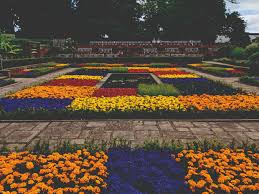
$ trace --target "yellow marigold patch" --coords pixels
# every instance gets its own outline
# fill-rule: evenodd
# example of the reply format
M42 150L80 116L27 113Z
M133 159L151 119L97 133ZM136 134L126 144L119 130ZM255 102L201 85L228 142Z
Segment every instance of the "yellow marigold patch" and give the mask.
M188 64L188 66L197 67L202 67L204 65L202 64Z
M104 78L101 76L95 76L81 75L65 75L61 76L55 79L74 79L89 80L101 80Z
M68 98L72 99L80 97L92 96L92 95L96 89L95 87L83 86L36 86L34 87L28 88L17 92L13 94L7 96L7 97L14 98L62 98L60 99Z
M105 64L105 67L123 67L125 65L123 64Z
M259 96L247 95L238 95L226 96L212 95L208 95L204 94L204 95L181 96L178 97L179 101L188 109L189 108L194 108L200 111L208 110L215 111L228 111L247 110L245 111L259 110Z
M58 67L66 67L70 65L68 64L58 64L54 66Z
M129 112L144 112L167 111L185 111L185 109L176 97L160 96L122 96L118 97L97 97L79 98L75 99L72 104L67 108L73 110L83 110L97 112L110 112L114 111Z
M107 187L107 183L103 180L108 176L106 164L109 157L103 152L97 152L91 155L87 150L83 149L84 150L79 150L74 153L63 154L55 153L46 156L44 155L34 155L27 152L11 153L6 156L0 156L0 192L3 193L57 193L92 193L99 194L103 189Z
M159 75L160 78L167 78L171 79L178 78L199 78L201 77L195 74L167 74L165 75Z
M220 149L220 151L216 151L210 150L206 152L195 152L192 150L185 150L175 156L177 161L183 162L187 164L187 174L185 177L186 181L190 188L194 192L199 191L200 194L201 192L208 193L238 193L242 194L249 193L259 193L259 163L258 165L259 154L247 153L243 150Z

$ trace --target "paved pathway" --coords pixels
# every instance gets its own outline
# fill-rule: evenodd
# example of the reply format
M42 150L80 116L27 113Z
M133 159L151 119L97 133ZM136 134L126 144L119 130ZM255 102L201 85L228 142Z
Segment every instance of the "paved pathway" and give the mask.
M12 78L17 82L14 84L3 87L0 88L0 97L2 97L6 95L8 93L17 91L29 86L34 85L38 85L41 83L45 82L49 80L51 80L58 76L71 72L76 70L76 68L68 68L64 69L51 73L35 78Z
M207 78L217 81L221 81L231 85L236 88L241 88L245 91L249 93L254 93L258 95L259 95L259 87L247 85L239 82L239 77L234 77L226 78L218 77L213 75L207 74L209 73L200 72L200 71L187 68L180 68L183 70L187 72L194 73Z
M84 144L85 140L108 141L117 138L122 138L131 141L133 146L141 144L146 140L155 139L168 141L175 140L179 140L184 143L195 141L201 141L205 139L214 139L226 143L231 142L235 138L237 142L248 141L259 145L259 121L237 121L239 122L229 121L225 122L221 121L204 121L168 120L96 120L98 121L90 120L88 121L57 121L21 122L9 122L5 121L0 123L0 147L6 145L11 149L28 147L26 148L31 148L40 140L50 141L49 142L52 149L60 141L69 141L74 144Z
M203 61L203 63L214 64L222 66L236 67L237 68L249 69L249 67L241 66L233 65L219 62L213 61Z

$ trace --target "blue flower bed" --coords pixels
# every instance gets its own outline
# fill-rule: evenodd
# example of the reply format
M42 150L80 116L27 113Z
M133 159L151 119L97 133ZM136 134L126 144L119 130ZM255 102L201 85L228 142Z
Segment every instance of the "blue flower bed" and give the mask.
M35 110L41 109L48 110L58 110L63 109L67 106L70 105L72 100L68 99L20 99L2 98L4 99L0 99L0 105L4 111L9 112L20 110L32 109Z
M231 95L243 92L239 89L236 89L228 85L226 85L222 83L206 79L207 78L180 78L178 79L161 79L162 83L172 84L180 91L181 95L193 95L195 94L200 95L204 94L215 95Z
M128 194L179 194L183 193L186 194L191 193L190 191L184 183L185 170L177 163L170 156L170 152L164 151L152 151L136 150L134 151L122 149L112 149L109 153L109 157L108 168L109 176L107 181L108 185L108 190L103 193L110 194L121 194L119 193Z

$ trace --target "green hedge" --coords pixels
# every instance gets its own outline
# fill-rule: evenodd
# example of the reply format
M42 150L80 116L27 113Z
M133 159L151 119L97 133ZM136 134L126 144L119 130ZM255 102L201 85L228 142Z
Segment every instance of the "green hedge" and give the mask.
M246 77L241 77L240 80L241 82L249 85L258 86L259 88L259 80L257 80L253 77L249 77L245 76Z
M202 57L123 57L113 58L109 57L97 58L63 58L59 57L54 61L61 63L123 63L127 62L138 63L177 63L183 65L189 64L192 63L201 63L202 61Z
M17 67L27 65L29 65L41 63L46 63L54 60L52 59L54 58L48 57L44 58L31 58L17 59L13 59L3 60L3 65L4 69L13 67Z

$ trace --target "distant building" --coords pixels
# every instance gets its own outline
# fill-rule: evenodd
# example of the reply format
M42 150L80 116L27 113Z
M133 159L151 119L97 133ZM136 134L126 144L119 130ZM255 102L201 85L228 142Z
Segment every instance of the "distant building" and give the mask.
M248 33L249 36L251 41L256 40L254 39L259 38L259 33Z

